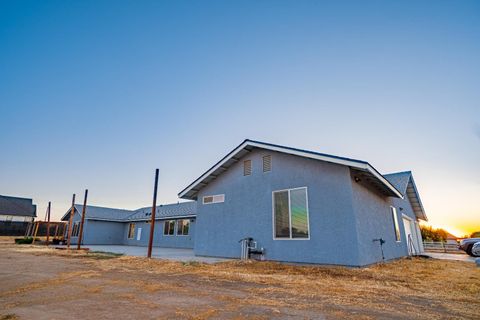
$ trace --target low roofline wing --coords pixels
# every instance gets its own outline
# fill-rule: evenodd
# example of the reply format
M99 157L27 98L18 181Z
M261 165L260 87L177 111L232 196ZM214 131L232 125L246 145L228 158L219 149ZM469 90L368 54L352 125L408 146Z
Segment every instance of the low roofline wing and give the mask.
M299 149L272 144L247 139L239 145L203 174L184 189L178 194L179 198L195 200L199 190L223 172L227 170L230 166L239 161L241 157L250 152L254 148L258 148L265 149L312 159L343 165L365 172L370 175L380 183L384 187L387 195L396 197L403 198L402 194L386 179L372 166L368 162L320 153Z

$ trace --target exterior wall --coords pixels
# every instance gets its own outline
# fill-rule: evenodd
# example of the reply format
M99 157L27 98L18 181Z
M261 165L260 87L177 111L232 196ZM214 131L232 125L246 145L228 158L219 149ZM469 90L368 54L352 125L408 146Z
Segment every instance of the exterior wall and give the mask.
M92 220L86 219L84 227L83 244L87 245L90 244L118 245L123 244L123 237L124 223L120 222L100 221L96 220ZM72 236L72 241L76 242L78 238Z
M404 226L402 216L403 213L414 221L416 220L413 210L408 200L390 197L383 197L374 192L361 182L357 183L352 177L351 182L353 190L353 202L357 227L358 241L360 260L360 265L366 265L382 261L382 255L379 242L372 240L381 238L386 241L383 245L383 249L385 260L393 259L408 255L408 251ZM401 241L397 242L395 238L395 228L390 206L396 207Z
M265 248L265 257L269 260L326 264L359 265L356 228L352 203L352 189L350 181L350 171L348 167L261 149L255 149L205 187L199 191L197 206L197 230L195 238L195 255L239 258L241 250L239 240L246 237L251 237L257 240L258 246ZM310 240L273 240L272 191L307 186ZM202 196L225 194L225 203L202 205ZM263 173L261 160L263 155L272 155L272 172ZM243 160L252 160L252 176L243 176Z
M155 232L153 242L153 246L176 248L193 248L194 244L195 230L195 219L190 219L190 227L188 235L176 235L177 231L175 227L175 235L163 235L165 221L161 220L157 220L155 224ZM126 245L144 246L148 246L150 231L150 224L145 222L135 222L135 233L133 239L128 239L129 222L124 223L124 228L122 233L123 239L122 243ZM137 238L140 227L142 229L139 241Z

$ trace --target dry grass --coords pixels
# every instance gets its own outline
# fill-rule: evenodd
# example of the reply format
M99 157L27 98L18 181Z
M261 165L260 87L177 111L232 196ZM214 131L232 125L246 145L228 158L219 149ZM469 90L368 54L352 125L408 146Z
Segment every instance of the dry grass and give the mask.
M87 289L84 293L99 295L104 294L104 285L126 288L133 291L119 292L116 297L154 308L158 307L155 300L148 300L148 296L166 292L176 295L195 297L209 297L222 306L208 306L200 310L188 311L184 309L176 311L176 318L196 319L222 318L220 311L233 315L254 307L262 308L274 315L293 310L306 313L314 311L340 318L368 319L377 317L424 318L478 319L477 311L480 306L480 270L471 263L418 258L401 260L364 268L354 268L323 266L298 266L269 262L248 262L232 261L213 264L175 262L126 256L118 257L102 253L68 251L32 246L23 246L13 249L37 255L54 255L72 258L81 258L82 263L89 265L88 271L64 273L53 279L18 288L16 292L8 292L1 295L19 293L45 284L58 285L69 282L72 278L99 279L107 275L122 275L105 281L103 286L98 285ZM260 319L272 317L259 314L248 317ZM138 293L145 295L141 300ZM98 258L106 255L108 259Z

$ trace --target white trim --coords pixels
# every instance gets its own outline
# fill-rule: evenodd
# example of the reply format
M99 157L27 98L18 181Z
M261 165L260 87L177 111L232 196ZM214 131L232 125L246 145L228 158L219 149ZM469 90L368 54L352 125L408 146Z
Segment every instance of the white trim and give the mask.
M305 185L304 187L297 187L288 189L276 190L272 191L272 230L273 240L310 240L310 226L309 222L308 193L308 189ZM291 213L290 200L290 191L293 190L297 190L299 189L305 189L306 197L307 224L308 233L308 237L304 238L293 238L292 235ZM275 228L275 217L274 194L278 192L284 192L287 191L288 193L288 200L289 220L290 234L288 238L282 237L283 238L278 238L276 237Z
M176 236L176 226L177 224L175 220L173 219L168 219L170 220L165 220L164 222L162 235L168 237L172 236ZM171 222L169 221L173 221L173 234L165 234L165 226L166 222Z
M190 226L191 222L190 219L177 219L176 222L176 234L174 235L179 236L190 236ZM187 220L188 222L189 227L188 228L188 233L186 234L178 234L178 223L183 220Z
M314 159L343 165L367 171L376 177L396 195L403 200L403 195L391 185L391 183L376 171L370 164L366 163L360 162L323 155L297 150L292 150L292 149L279 146L274 146L247 140L235 149L226 157L197 179L185 189L179 193L179 197L182 198L202 181L237 154L241 150L248 146L290 154L302 157Z
M128 239L135 239L135 233L136 223L132 222L130 222L128 227L127 238ZM131 238L130 236L131 224L132 226L133 224L133 233Z
M186 215L182 216L173 216L161 217L157 217L156 216L155 221L160 220L168 220L181 219L192 218L196 218L196 215ZM86 219L89 220L96 220L103 221L122 222L126 222L124 223L133 222L138 222L138 221L150 223L151 219L143 219L143 220L139 218L134 220L130 220L114 221L106 219L100 219L92 218L94 219L88 218Z
M402 218L405 218L411 221L415 220L413 219L407 215L403 213L402 214Z

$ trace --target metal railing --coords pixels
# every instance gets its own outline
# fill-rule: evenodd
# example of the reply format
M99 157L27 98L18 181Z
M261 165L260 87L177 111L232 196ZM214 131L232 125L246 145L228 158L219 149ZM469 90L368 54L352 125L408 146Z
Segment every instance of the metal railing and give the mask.
M424 241L423 243L424 249L425 251L438 252L451 253L455 253L462 252L458 249L458 245L456 244L447 243L438 241L438 242L429 241Z

